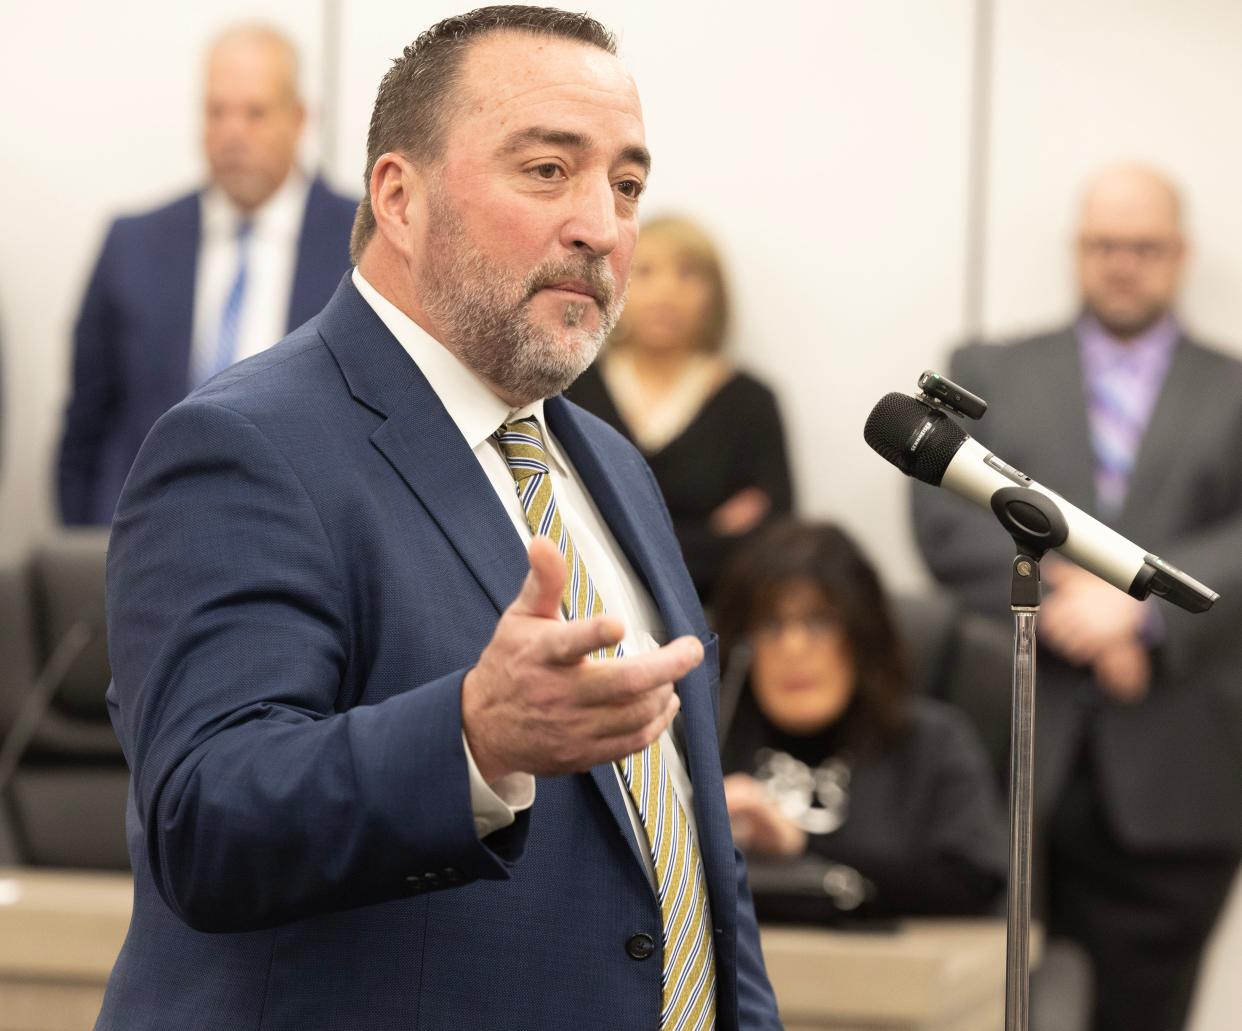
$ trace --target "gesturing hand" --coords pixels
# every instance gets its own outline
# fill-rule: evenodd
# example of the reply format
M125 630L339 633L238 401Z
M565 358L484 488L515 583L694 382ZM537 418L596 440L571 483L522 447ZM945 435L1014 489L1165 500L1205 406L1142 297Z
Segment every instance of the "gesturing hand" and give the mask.
M702 646L694 637L682 637L650 653L605 660L588 660L588 653L620 642L625 631L621 622L609 615L567 622L558 616L567 567L555 545L548 538L536 537L528 548L531 570L517 598L503 613L492 638L462 684L462 722L468 745L482 776L490 783L512 772L549 775L584 771L599 763L618 760L647 746L669 725L681 705L672 685L703 660Z

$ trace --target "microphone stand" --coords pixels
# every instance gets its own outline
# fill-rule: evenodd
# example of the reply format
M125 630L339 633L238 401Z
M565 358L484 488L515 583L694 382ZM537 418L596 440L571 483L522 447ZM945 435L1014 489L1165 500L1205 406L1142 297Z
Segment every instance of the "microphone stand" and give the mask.
M1029 1031L1029 940L1030 936L1033 805L1034 709L1036 685L1036 626L1041 597L1040 560L1046 551L1065 542L1069 527L1053 500L1034 490L1017 487L998 491L992 502L993 511L1015 542L1016 554L1011 566L1010 603L1014 618L1010 786L1010 842L1007 925L1005 1031Z
M1029 940L1030 922L1036 626L1040 602L1039 562L1047 551L1067 544L1070 528L1053 492L1026 486L1004 486L990 494L990 508L1013 539L1017 552L1011 568L1011 607L1014 617L1013 694L1011 735L1010 842L1006 972L1006 1031L1029 1031ZM920 376L918 397L890 393L872 410L863 433L868 445L906 474L937 486L967 436L959 429L947 434L940 431L951 422L945 412L977 419L987 411L986 401L929 369ZM1215 592L1154 555L1146 554L1127 592L1140 600L1154 593L1191 612L1207 611L1218 598ZM1032 480L988 456L988 464L1002 473L1001 478L1031 485Z
M1026 555L1021 545L1012 564L1011 604L1014 620L1010 776L1010 843L1007 918L1005 1031L1027 1031L1029 1024L1029 948L1031 895L1034 705L1036 681L1036 623L1040 601L1039 557Z

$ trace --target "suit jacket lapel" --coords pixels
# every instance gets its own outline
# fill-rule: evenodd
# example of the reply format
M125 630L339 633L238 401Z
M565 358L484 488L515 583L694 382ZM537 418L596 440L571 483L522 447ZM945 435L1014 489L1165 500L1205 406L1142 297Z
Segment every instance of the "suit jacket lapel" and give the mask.
M439 399L416 366L353 285L347 273L321 317L320 335L335 357L355 399L386 418L370 438L419 499L500 612L514 599L528 570L525 553L500 500ZM567 454L624 552L649 589L672 636L695 631L667 572L676 555L661 549L626 499L626 487L645 490L632 482L639 470L610 470L598 448L583 431L580 421L586 417L559 397L544 406L548 425ZM690 740L688 744L691 780L711 784L705 762L714 756L714 737L707 745L696 739L715 727L708 690L681 691ZM596 765L590 772L620 833L641 869L643 861L613 764ZM701 810L696 790L696 809L702 826L707 815L715 819L713 800L704 797Z
M413 361L352 284L347 274L323 314L319 332L339 364L355 399L387 418L372 434L371 440L419 499L500 613L516 596L528 569L520 540L484 472L439 399Z
M158 331L163 337L156 341L167 356L157 363L169 407L184 397L190 388L190 366L193 343L194 304L199 247L201 238L201 194L193 194L175 207L170 225L164 227L153 251L157 265L151 280L160 284L160 303L166 321Z
M513 600L527 571L521 543L490 483L424 376L354 287L347 273L322 315L319 333L334 355L355 399L387 418L371 438L435 518L500 610ZM669 569L678 556L660 545L650 530L651 516L635 512L627 495L648 490L636 457L633 469L610 469L603 454L581 427L587 416L558 396L545 403L548 426L566 452L627 557L656 602L670 636L696 633L696 625L679 599Z
M1077 333L1071 328L1050 344L1046 355L1040 356L1043 369L1037 381L1044 396L1041 400L1052 408L1056 417L1052 421L1039 412L1038 402L1033 408L1041 435L1051 432L1052 438L1041 441L1038 450L1045 457L1040 471L1025 470L1046 484L1050 485L1075 505L1091 513L1097 509L1094 469L1095 465L1088 418L1088 404Z
M604 457L583 431L580 414L561 397L547 400L544 409L548 427L568 456L587 491L624 553L654 599L671 636L677 636L673 628L680 624L683 617L654 572L659 568L633 517L629 506L623 503L618 487L619 472L610 470ZM615 767L611 762L594 766L591 774L636 862L645 867Z
M1135 507L1158 495L1170 469L1177 462L1177 452L1186 446L1186 413L1194 411L1203 398L1197 397L1196 354L1193 345L1183 337L1179 339L1147 427L1140 442L1122 510L1117 520L1118 526L1142 525L1144 511Z
M412 360L357 291L347 274L321 316L320 334L335 357L355 399L386 418L370 438L419 499L500 612L514 599L528 570L524 548L492 486L438 398ZM603 764L590 771L609 810L637 863L642 861L612 764ZM577 465L584 445L576 433L565 431L562 423L557 434ZM599 498L601 508L609 509L609 502Z
M671 639L685 634L698 635L698 625L683 603L672 573L681 562L679 551L669 548L651 528L660 525L659 513L638 511L632 498L646 496L651 489L636 453L631 467L612 467L601 450L584 430L586 415L559 396L545 402L545 414L550 429L565 450L609 528L656 603ZM696 819L704 842L714 829L727 825L720 784L711 677L702 665L678 685L684 719L687 768L693 785ZM610 763L595 767L591 772L634 853L641 863L628 813ZM727 842L712 842L716 847L701 849L710 884L731 884L732 851Z
M316 175L310 183L297 245L296 265L287 316L287 329L292 330L314 316L320 310L322 298L330 292L335 278L343 267L348 266L348 257L343 247L339 228L328 215L328 190L322 179Z
M621 468L612 465L584 430L586 415L559 396L546 401L544 408L549 428L568 455L587 490L623 551L655 601L670 637L697 632L677 595L670 574L670 564L678 557L658 545L650 529L655 513L636 513L632 497L646 492L645 474L635 461L633 467Z

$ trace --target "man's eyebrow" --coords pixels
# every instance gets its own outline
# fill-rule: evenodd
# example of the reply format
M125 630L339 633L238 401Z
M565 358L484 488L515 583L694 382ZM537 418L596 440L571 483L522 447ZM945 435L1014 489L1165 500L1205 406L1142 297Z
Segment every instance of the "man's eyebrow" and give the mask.
M651 155L647 148L643 146L633 146L625 149L622 153L622 161L637 164L642 167L644 173L649 173L651 166Z
M505 138L499 151L500 155L510 155L532 145L558 146L578 150L588 150L593 144L592 138L584 134L572 131L538 127L531 127L515 131ZM637 163L646 172L650 171L651 157L646 147L636 145L625 148L620 155L622 163Z

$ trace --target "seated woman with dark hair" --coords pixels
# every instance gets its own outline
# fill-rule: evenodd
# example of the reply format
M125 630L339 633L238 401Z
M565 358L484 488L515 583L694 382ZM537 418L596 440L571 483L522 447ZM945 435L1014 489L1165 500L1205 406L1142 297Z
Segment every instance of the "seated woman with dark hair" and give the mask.
M761 860L811 855L828 861L826 886L840 908L881 916L984 913L997 903L1006 876L1007 850L1004 816L985 753L965 715L941 702L911 695L903 651L876 571L847 535L833 526L784 522L765 531L730 564L720 583L717 612L727 684L741 685L723 745L726 795L736 843L752 857Z

